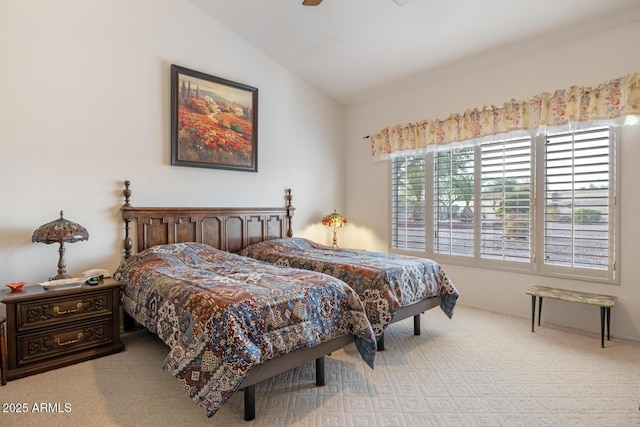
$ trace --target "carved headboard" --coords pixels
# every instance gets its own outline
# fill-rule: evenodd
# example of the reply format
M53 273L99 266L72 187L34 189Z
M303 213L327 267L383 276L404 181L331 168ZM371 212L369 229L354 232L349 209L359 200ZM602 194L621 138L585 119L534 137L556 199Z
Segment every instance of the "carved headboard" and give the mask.
M231 252L236 252L250 244L275 238L292 237L292 219L295 209L291 203L292 198L290 189L285 189L285 206L278 208L264 208L252 207L244 208L222 207L198 207L194 208L180 207L133 207L130 202L131 196L130 183L127 179L123 193L125 202L121 210L125 227L124 250L126 259L132 254L134 239L138 252L155 245L171 243L194 242L204 243L219 249Z

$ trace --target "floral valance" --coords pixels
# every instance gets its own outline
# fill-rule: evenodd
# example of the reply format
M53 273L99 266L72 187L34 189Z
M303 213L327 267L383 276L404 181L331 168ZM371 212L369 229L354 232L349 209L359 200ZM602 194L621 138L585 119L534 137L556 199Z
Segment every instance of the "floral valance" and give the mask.
M640 117L640 73L636 73L598 85L597 87L577 86L559 90L552 94L543 93L525 101L512 100L499 107L493 106L467 110L462 114L452 114L444 119L425 120L415 123L387 127L372 137L372 153L375 160L384 160L403 153L417 152L432 147L518 131L536 133L541 129L548 127L559 127L575 123L613 121L617 123L625 123L625 118Z

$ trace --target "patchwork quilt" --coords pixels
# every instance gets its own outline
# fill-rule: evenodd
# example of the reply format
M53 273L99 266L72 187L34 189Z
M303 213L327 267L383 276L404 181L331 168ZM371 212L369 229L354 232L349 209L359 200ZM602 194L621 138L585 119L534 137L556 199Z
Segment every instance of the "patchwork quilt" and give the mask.
M377 337L381 336L385 327L389 324L400 307L406 306L427 298L441 296L442 300L440 307L447 316L451 319L459 294L454 285L445 274L440 265L433 260L396 254L337 248L322 245L303 238L290 238L269 240L250 245L239 252L241 255L283 266L306 269L328 274L344 281L354 289L363 301L367 315Z
M197 242L155 246L124 260L113 276L123 283L122 306L135 320L160 337L171 349L162 367L179 379L190 395L211 417L239 387L252 367L291 352L314 346L345 334L354 334L360 355L372 368L376 351L374 334L360 300L350 287L336 278L315 272L283 267L228 253Z

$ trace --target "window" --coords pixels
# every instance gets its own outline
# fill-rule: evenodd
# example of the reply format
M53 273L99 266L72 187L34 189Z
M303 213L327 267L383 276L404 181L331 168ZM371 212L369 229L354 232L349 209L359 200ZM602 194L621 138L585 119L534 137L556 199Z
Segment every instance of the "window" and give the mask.
M577 277L592 280L615 281L615 158L615 132L606 126L584 130L554 133L533 137L504 138L469 146L440 149L424 155L395 158L392 163L392 249L400 251L418 251L436 260L525 271L541 274Z

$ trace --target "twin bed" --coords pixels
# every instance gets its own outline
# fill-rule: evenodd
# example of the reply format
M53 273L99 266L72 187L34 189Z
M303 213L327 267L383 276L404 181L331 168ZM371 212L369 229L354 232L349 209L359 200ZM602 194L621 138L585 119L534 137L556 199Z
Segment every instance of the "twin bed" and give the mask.
M384 328L391 323L414 315L414 333L419 334L419 314L438 305L451 318L458 293L438 265L432 261L419 258L334 249L292 237L291 221L294 209L291 203L291 192L287 189L285 206L280 208L228 208L132 207L130 183L125 181L125 203L121 210L125 225L124 260L113 275L123 282L122 297L126 329L132 328L136 322L159 336L171 348L163 367L179 379L192 398L211 416L239 389L244 390L245 420L255 418L255 384L315 359L316 365L316 385L324 385L324 356L354 342L362 359L372 368L377 347L382 350ZM294 252L303 252L312 262L307 261Z
M445 314L451 319L458 296L457 291L440 266L432 260L386 253L336 248L319 244L306 239L289 237L285 239L272 239L250 245L240 250L239 254L245 256L283 266L320 272L341 279L357 292L364 305L367 316L373 327L378 343L378 350L384 350L384 330L390 323L414 316L414 335L420 335L420 313L439 305Z

